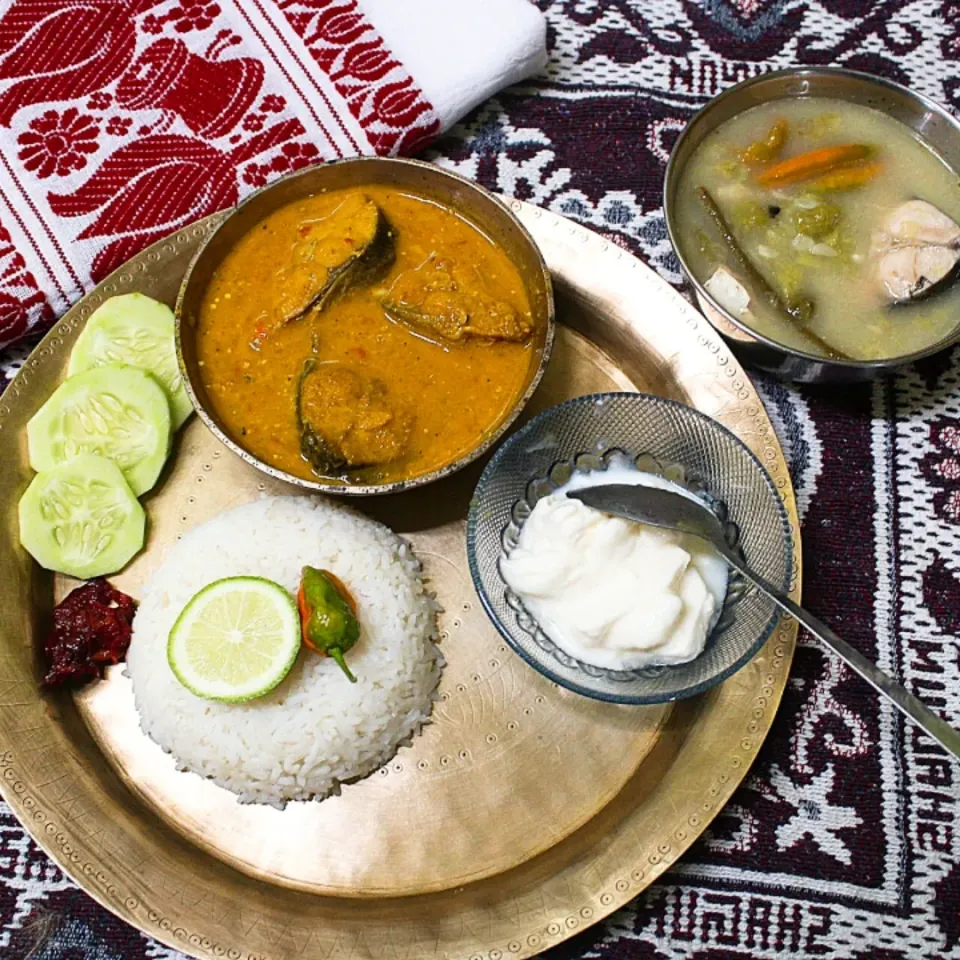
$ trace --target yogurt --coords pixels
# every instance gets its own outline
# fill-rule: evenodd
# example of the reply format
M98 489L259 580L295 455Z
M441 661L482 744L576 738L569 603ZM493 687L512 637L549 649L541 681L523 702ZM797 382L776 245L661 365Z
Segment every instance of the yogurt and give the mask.
M605 515L566 495L566 491L607 484L636 484L661 487L693 498L689 491L661 477L623 466L611 466L608 470L577 474L551 495L538 501L522 528L517 547L501 561L501 574L550 639L569 655L585 663L620 671L658 664L680 664L696 658L703 650L708 636L720 614L727 589L727 564L712 548L699 538Z

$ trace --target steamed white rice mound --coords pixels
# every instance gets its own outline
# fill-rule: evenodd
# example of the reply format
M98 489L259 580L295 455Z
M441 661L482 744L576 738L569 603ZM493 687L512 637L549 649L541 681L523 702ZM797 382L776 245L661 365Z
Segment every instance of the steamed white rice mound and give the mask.
M260 802L282 807L287 801L322 797L336 790L339 783L366 775L387 761L428 720L443 662L432 640L436 632L435 606L419 576L420 566L408 545L388 529L342 506L317 498L269 497L225 512L187 534L167 552L163 564L147 583L135 618L127 665L143 730L176 759L179 768L195 772L236 793L241 802ZM196 593L211 582L228 576L249 575L271 579L295 594L304 565L331 570L345 583L357 602L361 635L345 658L359 681L352 685L333 659L302 649L291 672L279 686L262 698L237 705L197 698L178 681L167 662L167 637L179 613Z

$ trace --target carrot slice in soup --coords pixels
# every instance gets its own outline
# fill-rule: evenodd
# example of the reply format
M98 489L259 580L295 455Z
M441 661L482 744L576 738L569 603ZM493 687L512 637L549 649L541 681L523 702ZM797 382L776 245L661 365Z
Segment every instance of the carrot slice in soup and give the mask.
M817 192L824 192L848 190L857 188L864 185L874 178L882 169L882 164L878 161L868 161L841 167L821 175L810 184L810 188Z
M845 145L821 148L782 161L758 175L757 182L762 185L769 186L794 183L825 174L838 167L866 159L871 154L871 147L861 144Z

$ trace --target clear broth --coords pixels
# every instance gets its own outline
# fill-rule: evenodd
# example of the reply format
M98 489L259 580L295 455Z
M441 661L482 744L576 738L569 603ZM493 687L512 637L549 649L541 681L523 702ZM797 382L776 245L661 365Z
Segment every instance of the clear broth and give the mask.
M714 130L695 151L682 174L677 195L677 221L681 225L679 242L689 267L700 282L706 282L720 264L738 273L695 191L705 186L721 209L742 249L779 293L800 294L815 305L806 327L824 342L854 360L875 360L900 356L922 350L952 333L960 320L960 283L919 301L890 306L870 260L871 235L885 215L907 200L923 198L960 223L960 185L957 174L907 126L874 109L824 97L774 101L745 111ZM869 145L882 168L873 180L854 189L814 194L806 182L770 188L755 183L757 167L751 167L739 157L744 148L766 136L775 122L787 122L787 137L779 161L823 147L855 143ZM794 250L791 242L798 232L794 215L814 202L831 204L840 211L836 233L822 238L837 248L833 257ZM824 355L786 318L754 297L741 320L761 334L796 349ZM764 211L779 206L780 214L758 223L752 203Z

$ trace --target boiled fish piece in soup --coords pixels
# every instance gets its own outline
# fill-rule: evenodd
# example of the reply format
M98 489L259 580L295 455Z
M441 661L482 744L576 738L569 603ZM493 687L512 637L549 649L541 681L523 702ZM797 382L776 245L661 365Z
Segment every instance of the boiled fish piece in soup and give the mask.
M311 357L304 363L297 389L297 416L301 437L301 453L319 475L338 476L353 469L387 463L397 459L407 450L414 418L394 404L383 381L369 377L340 362L318 362Z
M892 249L883 255L878 265L879 275L884 288L893 303L900 303L919 299L933 294L953 280L953 274L958 262L958 250L940 246L906 246Z
M379 299L389 319L409 325L429 339L457 342L470 338L522 342L529 340L534 329L528 317L519 312L509 303L491 296L487 291L478 270L472 266L465 266L445 257L432 255L417 268L400 274Z
M877 278L891 303L902 303L923 298L942 290L955 279L960 258L960 225L932 204L915 198L902 204L890 212L872 238L871 255L876 264Z
M303 221L299 230L300 238L293 246L290 265L279 273L279 300L282 323L288 323L298 319L312 311L319 311L349 290L377 282L387 273L395 260L394 232L379 206L360 192L350 194L330 215L319 219Z

